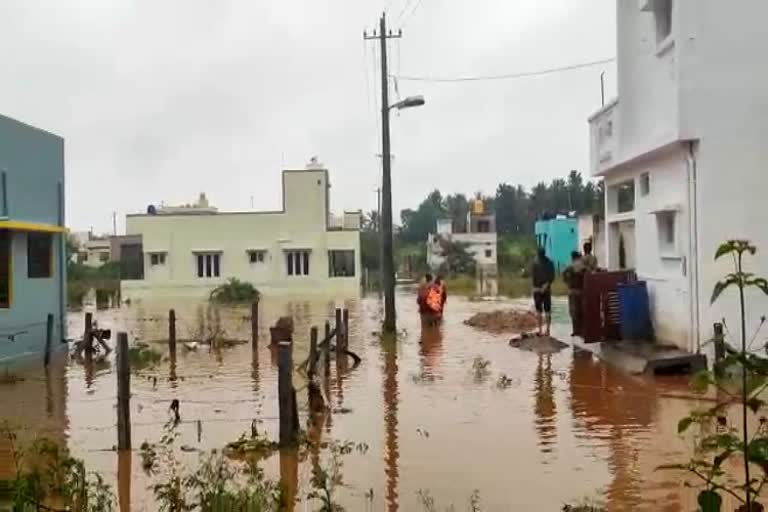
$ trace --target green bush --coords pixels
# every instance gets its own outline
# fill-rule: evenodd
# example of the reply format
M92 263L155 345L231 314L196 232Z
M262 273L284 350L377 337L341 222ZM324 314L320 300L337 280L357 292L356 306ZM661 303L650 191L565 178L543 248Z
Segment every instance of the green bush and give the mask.
M259 300L260 296L260 292L250 283L241 281L235 278L230 278L226 283L215 288L211 293L209 299L213 302L229 304L248 303Z

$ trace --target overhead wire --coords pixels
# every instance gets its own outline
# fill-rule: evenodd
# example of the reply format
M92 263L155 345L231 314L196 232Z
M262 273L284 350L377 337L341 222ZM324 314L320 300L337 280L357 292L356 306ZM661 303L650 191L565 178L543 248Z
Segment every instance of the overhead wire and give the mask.
M401 19L402 20L405 13L409 6L412 4L413 0L406 0L406 1L400 13L396 19L396 23L401 23Z
M401 23L401 28L404 28L408 22L412 19L414 15L421 5L423 0L416 0L416 2L413 8L410 12L410 14L403 19L401 20L400 25Z
M565 66L526 72L509 73L497 75L486 75L455 77L439 77L404 75L398 75L396 78L407 81L414 81L440 83L458 82L481 81L503 80L539 76L586 68L602 64L614 62L616 58L609 58L586 62Z

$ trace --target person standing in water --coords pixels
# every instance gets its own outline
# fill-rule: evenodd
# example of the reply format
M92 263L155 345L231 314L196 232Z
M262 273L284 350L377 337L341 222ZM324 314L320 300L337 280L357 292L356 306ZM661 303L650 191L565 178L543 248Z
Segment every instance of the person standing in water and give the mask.
M433 281L433 276L427 272L424 277L417 290L417 302L419 314L423 316L424 314L428 313L429 309L426 303L427 295L431 285Z
M583 255L581 258L581 262L583 266L585 271L589 272L593 272L597 271L598 267L598 262L596 257L592 253L593 248L592 243L589 241L583 244Z
M537 314L538 328L537 334L541 337L543 324L546 324L545 336L550 336L551 318L551 286L555 277L555 273L554 264L546 255L545 249L540 247L537 253L537 257L533 265L531 274L532 278L534 303Z
M568 287L569 292L568 297L569 311L572 322L572 336L576 336L581 335L582 313L582 294L584 279L584 275L586 271L581 255L574 250L571 254L572 263L567 266L563 272L563 278Z

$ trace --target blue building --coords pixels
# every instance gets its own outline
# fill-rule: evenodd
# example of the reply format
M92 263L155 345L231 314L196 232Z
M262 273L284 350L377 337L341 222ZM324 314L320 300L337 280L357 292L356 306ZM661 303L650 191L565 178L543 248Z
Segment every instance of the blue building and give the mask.
M61 350L65 331L65 302L66 280L64 211L64 140L60 137L0 115L0 364L38 356L42 359L46 341L46 320L50 313L54 317L52 350Z
M571 253L578 250L578 219L562 217L546 220L540 220L535 222L535 234L538 246L545 249L547 257L552 260L558 273L562 271L571 261Z

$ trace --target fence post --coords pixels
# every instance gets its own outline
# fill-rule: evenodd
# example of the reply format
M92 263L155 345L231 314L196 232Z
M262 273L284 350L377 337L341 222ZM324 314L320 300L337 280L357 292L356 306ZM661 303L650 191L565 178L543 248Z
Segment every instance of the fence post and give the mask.
M278 389L279 411L279 437L281 446L288 446L292 444L296 441L296 432L295 428L298 424L297 419L293 417L296 410L295 403L295 392L292 381L293 366L292 355L292 342L286 341L280 341L278 344Z
M317 359L318 353L318 330L316 326L312 326L310 332L310 345L309 358L308 375L310 379L315 376L316 372Z
M714 331L714 339L713 337L715 352L715 365L714 367L716 376L722 376L722 370L719 365L725 357L724 327L722 323L715 323L713 327Z
M259 326L258 321L259 303L258 299L253 301L251 305L251 320L252 342L252 349L257 351L258 345L258 328Z
M92 340L93 336L92 331L92 312L87 312L85 316L85 326L83 340L84 349L86 360L89 364L92 360L93 354L93 349Z
M44 360L44 365L47 369L50 363L50 359L52 344L53 330L54 318L53 314L47 314L46 331L46 340Z
M174 309L170 309L169 314L169 347L170 353L174 358L176 354L176 317Z
M344 333L344 337L343 348L345 351L348 349L349 339L349 311L346 307L343 311L342 315L343 321L342 319Z
M337 363L340 358L340 355L343 354L344 337L345 335L343 326L342 313L341 308L336 308L335 313L336 340Z
M127 333L119 332L117 338L117 410L118 450L131 450L131 445L130 396L130 363L128 353L128 338Z
M323 347L324 371L325 379L329 378L330 374L330 348L331 342L330 337L331 329L330 324L327 320L325 323L325 330L324 335L326 342Z

